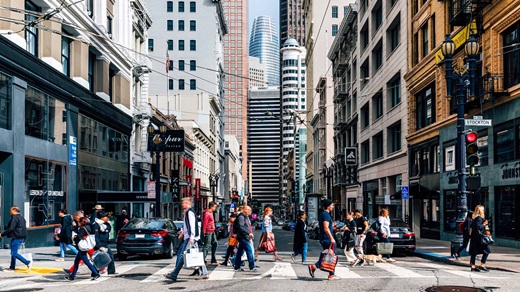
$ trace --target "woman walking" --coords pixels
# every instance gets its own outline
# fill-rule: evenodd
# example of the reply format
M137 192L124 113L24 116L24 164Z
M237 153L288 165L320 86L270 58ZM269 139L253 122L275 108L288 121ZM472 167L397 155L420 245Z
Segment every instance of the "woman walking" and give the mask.
M272 240L274 246L274 235L272 231L272 226L273 228L271 216L272 214L272 210L270 207L266 207L264 211L264 215L262 229L262 234L260 239L259 244L254 256L256 262L257 258L258 260L258 255L260 251L260 250L264 250L263 245L267 240ZM276 249L273 252L275 258L275 262L277 260L281 261L283 259L277 254Z
M389 243L391 234L390 225L389 213L387 208L382 208L380 211L380 215L378 219L379 222L381 227L378 236L381 240L381 242L384 242ZM391 258L391 254L387 254L387 262L395 262L395 260Z
M466 249L469 242L470 236L469 230L470 230L472 223L472 217L471 212L468 212L468 213L465 220L459 228L462 232L463 236L463 242L461 246L457 251L457 252L452 255L456 260L459 260L460 255L462 251Z
M302 263L305 264L306 260L308 247L307 232L307 226L305 222L307 216L305 212L299 213L299 218L296 225L294 236L293 251L295 252L291 256L292 261L294 262L297 255L302 255Z
M363 258L356 257L354 253L354 249L356 245L354 239L354 244L349 246L348 242L349 242L351 237L356 238L356 223L354 219L355 214L353 213L355 212L348 212L347 215L347 224L345 228L344 235L345 240L347 241L344 249L347 260L350 266L354 266Z
M78 253L76 256L74 263L73 270L71 274L65 277L66 280L73 281L77 272L79 265L80 261L84 262L92 272L92 280L97 280L100 276L98 272L88 259L87 251L83 251L78 248ZM77 246L80 241L87 238L90 235L86 227L90 222L86 217L81 217L79 220L77 237L76 235L73 240L76 246Z
M236 214L232 214L230 215L229 224L229 230L228 247L226 253L224 257L224 261L219 265L226 266L228 265L229 258L234 256L234 250L237 246L238 245L238 241L236 237L238 235L233 231L233 226L237 216Z
M474 212L473 216L473 221L471 225L470 236L469 249L469 253L471 256L470 261L471 267L471 271L476 272L486 272L490 271L484 266L491 251L488 244L487 246L481 242L481 235L489 234L487 229L488 223L485 217L485 210L483 205L477 205ZM476 260L476 256L479 254L483 254L480 265L477 269L475 264Z

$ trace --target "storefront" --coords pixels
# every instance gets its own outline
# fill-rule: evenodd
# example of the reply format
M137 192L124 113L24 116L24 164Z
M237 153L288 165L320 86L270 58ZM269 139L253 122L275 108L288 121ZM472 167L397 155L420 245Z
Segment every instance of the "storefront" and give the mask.
M144 218L149 217L155 217L154 207L155 209L155 198L148 196L147 192L114 191L79 191L79 199L80 203L79 208L83 210L88 214L92 212L93 207L98 204L102 205L105 211L110 212L114 212L115 215L119 215L123 209L127 210L130 217Z

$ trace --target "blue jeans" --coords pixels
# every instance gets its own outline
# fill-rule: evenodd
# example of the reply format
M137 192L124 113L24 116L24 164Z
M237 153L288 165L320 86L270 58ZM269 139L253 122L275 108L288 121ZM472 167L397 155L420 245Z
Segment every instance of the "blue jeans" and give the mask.
M26 265L29 265L30 262L18 253L20 246L24 243L24 239L14 239L14 237L11 241L10 247L11 251L11 258L10 269L14 270L16 265L16 260L18 259L19 260Z
M181 245L180 246L177 252L176 265L174 269L170 274L173 277L177 278L178 275L183 267L184 263L184 251L185 251L190 247L189 240L190 239L185 239ZM208 274L207 268L204 264L202 267L202 276L207 276ZM197 246L196 242L194 246Z
M331 243L329 240L321 241L320 239L320 243L322 246L323 250L328 249L331 247ZM324 255L321 251L320 253L320 256L318 261L315 264L315 265L318 269L320 268L322 259ZM335 244L334 243L333 248L335 252L336 248ZM334 273L333 272L329 272L329 275L334 275Z
M306 261L308 248L308 243L304 243L302 253L296 252L293 253L293 256L297 256L301 254L302 256L302 263Z
M74 261L74 266L73 271L70 276L70 279L74 279L78 269L80 261L82 260L87 267L91 270L92 274L91 274L93 277L99 275L98 271L96 269L92 264L89 259L87 253L87 251L83 251L79 250Z
M249 265L249 269L251 270L255 268L255 265L253 251L253 245L248 240L244 239L238 239L239 243L237 253L235 256L234 269L236 270L240 269L241 264L242 262L241 258L245 250L248 259Z
M60 242L60 257L63 258L65 257L65 253L67 248L69 248L73 253L77 255L78 254L78 250L71 244L67 244L63 242Z

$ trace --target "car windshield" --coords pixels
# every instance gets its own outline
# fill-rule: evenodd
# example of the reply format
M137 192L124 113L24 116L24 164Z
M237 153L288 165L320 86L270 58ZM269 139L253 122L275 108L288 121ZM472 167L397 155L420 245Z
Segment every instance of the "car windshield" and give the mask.
M124 227L126 229L146 229L153 230L160 229L163 227L164 223L163 221L152 220L144 219L134 219L127 223Z

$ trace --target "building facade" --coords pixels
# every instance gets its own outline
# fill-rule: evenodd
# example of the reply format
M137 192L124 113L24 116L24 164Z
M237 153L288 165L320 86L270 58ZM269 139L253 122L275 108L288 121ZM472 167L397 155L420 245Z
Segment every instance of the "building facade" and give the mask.
M225 190L226 220L230 212L234 212L239 205L241 193L243 197L244 191L244 181L242 173L242 162L239 155L240 151L240 146L236 137L229 135L225 135L226 157L226 171L225 169L226 177L230 177L226 181Z
M249 46L249 56L255 57L259 58L261 63L265 66L265 76L269 86L279 85L280 58L278 53L279 51L279 39L275 23L273 18L266 16L260 16L254 19L250 35Z
M247 40L248 26L248 1L244 0L223 0L223 5L228 27L228 34L224 36L224 69L226 73L225 87L226 89L226 98L224 104L226 111L224 118L225 130L225 135L234 135L238 139L240 146L240 157L242 158L244 177L247 177L247 106L248 72L247 62L248 62Z
M279 87L256 87L249 90L248 105L248 154L249 163L252 169L251 177L253 181L249 181L252 191L251 197L258 200L262 204L278 205L281 193L279 171L280 167L279 163L281 139L281 120L279 114L281 110L280 91Z
M255 57L248 56L248 68L249 72L248 79L249 77L248 84L248 89L254 87L262 87L266 85L265 66L261 63L259 58Z
M303 6L302 7L303 0L280 0L280 43L284 43L291 38L296 40L300 44L305 44L305 20Z

